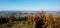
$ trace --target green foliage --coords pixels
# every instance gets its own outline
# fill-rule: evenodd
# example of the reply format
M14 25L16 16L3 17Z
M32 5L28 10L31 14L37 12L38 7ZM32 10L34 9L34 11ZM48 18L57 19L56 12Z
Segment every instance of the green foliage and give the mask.
M19 17L20 18L14 20L18 21L27 21L27 17Z

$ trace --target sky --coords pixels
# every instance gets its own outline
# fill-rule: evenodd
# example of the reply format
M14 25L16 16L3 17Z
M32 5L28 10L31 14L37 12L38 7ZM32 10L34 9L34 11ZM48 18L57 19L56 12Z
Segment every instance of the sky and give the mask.
M60 11L60 0L0 0L0 11L43 11L41 10L46 11Z

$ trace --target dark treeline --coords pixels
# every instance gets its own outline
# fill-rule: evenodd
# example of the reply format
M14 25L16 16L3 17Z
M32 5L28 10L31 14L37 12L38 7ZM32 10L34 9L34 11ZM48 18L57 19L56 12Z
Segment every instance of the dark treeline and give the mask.
M14 17L14 19L12 20L17 21L27 21L28 17L24 16L26 17L19 17L18 19ZM10 18L6 18L2 17L0 19L0 24L8 23L9 19Z
M3 24L8 22L9 20L9 18L0 18L0 24Z

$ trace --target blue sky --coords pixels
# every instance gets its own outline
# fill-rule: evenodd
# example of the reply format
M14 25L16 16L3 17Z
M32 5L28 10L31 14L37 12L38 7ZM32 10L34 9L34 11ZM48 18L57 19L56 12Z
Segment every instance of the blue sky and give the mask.
M60 9L60 0L0 0L0 11L42 11L40 10L49 11L59 11Z

